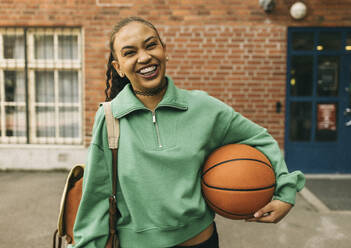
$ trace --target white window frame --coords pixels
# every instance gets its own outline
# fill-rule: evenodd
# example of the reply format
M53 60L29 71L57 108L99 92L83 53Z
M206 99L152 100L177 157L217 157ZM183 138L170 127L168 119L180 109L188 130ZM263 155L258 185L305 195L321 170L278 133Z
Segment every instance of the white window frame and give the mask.
M18 143L26 143L28 137L22 136L6 136L6 115L5 108L10 106L17 107L25 107L26 105L25 101L20 103L16 102L6 102L5 97L4 73L4 71L25 71L25 58L21 59L5 59L3 55L4 55L3 47L3 34L10 35L19 35L17 36L24 35L24 29L20 28L9 28L5 30L1 28L0 31L0 90L0 95L1 93L0 102L0 114L1 124L0 122L2 132L0 137L1 143L17 144Z
M83 76L82 71L83 56L82 51L82 30L79 28L28 28L26 33L27 43L27 72L28 96L29 144L44 144L75 145L83 143L83 129L82 88L83 84L82 80ZM5 91L3 74L5 70L18 70L25 71L25 59L3 59L3 34L10 35L14 34L19 35L24 34L24 28L0 28L0 72L1 116L1 130L3 130L0 137L0 143L11 144L19 144L27 143L27 137L6 136L6 119L5 106L25 106L25 103L5 103ZM55 103L35 103L35 71L44 71L54 71ZM70 103L59 103L59 88L58 75L59 71L76 71L78 74L78 101ZM36 113L35 111L37 106L49 106L55 108L55 137L36 137L37 129ZM59 137L59 126L60 128L59 107L73 107L78 109L78 120L79 133L78 137ZM34 52L34 35L52 35L54 39L54 59L35 59ZM73 59L59 59L58 52L59 48L58 39L59 35L70 35L77 36L77 58Z

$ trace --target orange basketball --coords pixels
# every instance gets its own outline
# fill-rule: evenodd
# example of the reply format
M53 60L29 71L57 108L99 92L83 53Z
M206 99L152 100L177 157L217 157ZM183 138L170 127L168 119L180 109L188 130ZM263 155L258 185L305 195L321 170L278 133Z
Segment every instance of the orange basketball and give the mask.
M232 219L244 219L252 217L255 212L271 201L275 188L275 175L272 167L269 161L263 153L256 149L250 146L242 144L230 144L221 147L211 153L203 167L202 176L202 188L204 196L209 206L217 213L225 217Z

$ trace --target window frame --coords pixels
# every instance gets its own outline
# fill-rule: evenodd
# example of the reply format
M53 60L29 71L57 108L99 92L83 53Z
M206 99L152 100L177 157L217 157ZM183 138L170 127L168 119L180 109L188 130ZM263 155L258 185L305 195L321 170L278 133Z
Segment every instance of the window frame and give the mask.
M43 144L66 145L79 145L83 144L83 70L83 34L82 27L0 27L0 115L1 119L0 123L1 127L0 144ZM5 96L4 71L22 70L25 74L26 96L25 103L18 104L17 102L6 102ZM19 136L6 136L6 117L5 106L17 106L26 107L27 129L27 137ZM53 103L40 103L36 102L35 89L35 71L54 71L54 89L55 94ZM72 71L77 72L77 92L78 100L73 102L59 102L59 77L58 75L60 71ZM36 117L37 119L36 106L49 106L54 107L55 123L55 137L38 137L37 134L38 127ZM78 117L73 121L78 121L78 137L60 137L60 126L59 109L62 107L67 107L76 108L78 112L76 112ZM4 52L3 35L23 35L24 41L24 59L4 59ZM34 39L35 35L43 35L53 35L53 49L54 55L53 59L35 59L34 53L35 48ZM62 59L58 57L59 45L59 35L71 35L77 37L77 57L72 59ZM44 125L51 126L46 123Z

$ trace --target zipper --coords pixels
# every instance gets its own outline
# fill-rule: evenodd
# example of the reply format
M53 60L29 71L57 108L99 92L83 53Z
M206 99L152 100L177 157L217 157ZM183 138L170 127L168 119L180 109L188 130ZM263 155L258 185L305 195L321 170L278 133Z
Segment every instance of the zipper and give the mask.
M162 148L162 144L161 142L159 130L158 123L157 123L155 111L153 111L152 114L152 120L155 127L157 137L158 143L159 148Z

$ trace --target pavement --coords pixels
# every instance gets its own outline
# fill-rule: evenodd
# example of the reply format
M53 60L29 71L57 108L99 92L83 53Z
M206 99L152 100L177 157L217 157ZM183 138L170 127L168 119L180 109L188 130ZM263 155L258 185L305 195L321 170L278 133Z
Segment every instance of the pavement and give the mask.
M318 198L324 206L321 208L323 209L327 208L327 211L351 211L351 176L347 175L331 176L322 175L318 176L310 176L306 182L306 188ZM311 197L304 197L309 200Z
M350 192L351 177L342 182L331 183L330 178L323 183L322 178L312 178L307 181L307 188L297 195L296 205L280 223L276 224L248 223L244 221L230 220L217 216L216 218L221 248L332 248L351 248L351 211L346 207L340 208L332 206L319 196L317 191L323 192L328 190L321 190L323 187L330 190L331 185L338 185L342 187L347 187L345 191ZM0 175L0 248L45 248L52 247L52 236L55 229L61 195L67 173L66 171L34 172L14 171L6 172L2 171ZM341 199L334 200L338 197L344 198L346 194L336 194L330 193L332 201L337 201L337 206L349 206Z

